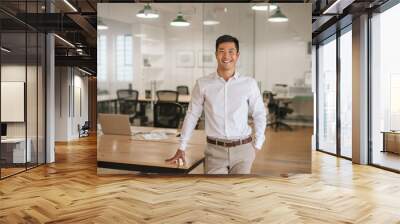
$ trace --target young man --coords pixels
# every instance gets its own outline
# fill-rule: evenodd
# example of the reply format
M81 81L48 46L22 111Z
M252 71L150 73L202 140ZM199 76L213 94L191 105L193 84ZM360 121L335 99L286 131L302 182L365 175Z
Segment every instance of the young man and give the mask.
M215 53L218 64L217 71L205 77L198 79L192 92L191 101L181 131L181 143L179 148L174 156L166 161L175 163L182 159L185 163L185 150L189 139L204 108L205 116L205 130L207 137L207 146L205 152L205 174L249 174L256 154L256 150L261 150L265 138L264 134L266 125L266 113L262 97L256 82L253 78L240 75L236 70L236 63L239 58L239 43L236 38L228 35L222 35L216 41L216 51ZM248 123L248 111L252 116L254 121L255 135L255 140L252 139L252 130Z

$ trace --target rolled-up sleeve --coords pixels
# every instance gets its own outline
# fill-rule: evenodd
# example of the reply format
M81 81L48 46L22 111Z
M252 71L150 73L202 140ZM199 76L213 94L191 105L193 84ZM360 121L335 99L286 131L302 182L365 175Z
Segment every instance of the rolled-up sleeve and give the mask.
M249 107L254 123L255 135L255 139L256 137L254 144L257 149L261 149L263 144L265 140L265 133L266 123L267 121L266 112L262 96L258 87L257 82L253 79L252 85L252 89L251 93L249 97Z
M182 150L186 150L187 144L190 138L199 118L201 115L203 110L204 96L199 85L199 82L197 81L192 91L191 98L189 105L182 127L180 141L180 149Z

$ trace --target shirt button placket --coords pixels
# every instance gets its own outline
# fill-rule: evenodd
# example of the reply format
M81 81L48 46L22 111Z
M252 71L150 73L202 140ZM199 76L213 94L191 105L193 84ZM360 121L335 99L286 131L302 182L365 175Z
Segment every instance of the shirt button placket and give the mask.
M228 103L227 96L228 82L225 82L224 87L224 106L225 104L224 111L224 118L225 126L224 124L225 128L225 136L227 137L229 136L228 129L228 119L227 121L228 115Z

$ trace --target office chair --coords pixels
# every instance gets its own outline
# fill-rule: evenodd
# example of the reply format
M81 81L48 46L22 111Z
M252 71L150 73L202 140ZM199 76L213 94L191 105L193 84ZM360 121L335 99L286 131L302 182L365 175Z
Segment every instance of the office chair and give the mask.
M122 90L117 90L117 97L119 106L119 110L120 114L125 114L129 115L129 119L131 123L133 123L133 119L137 118L137 112L138 96L139 94L137 90L129 89L120 89Z
M188 86L177 86L177 91L179 94L180 95L189 95L189 90Z
M178 128L180 124L181 119L183 112L183 108L180 104L172 102L157 102L154 106L154 127L171 128Z
M89 136L89 131L90 127L89 123L90 125L89 121L85 121L85 122L80 128L80 125L78 124L79 138L81 137L85 137Z
M281 106L281 101L274 98L276 95L271 92L267 91L263 91L263 98L267 98L267 106L269 113L269 121L266 127L270 126L277 132L278 128L283 127L290 131L294 130L289 125L283 122L287 115L293 112L293 109L289 108L288 104L292 103L288 101L287 102L283 102L284 106Z
M177 91L167 90L160 90L156 92L157 98L159 103L160 102L178 102L179 93Z

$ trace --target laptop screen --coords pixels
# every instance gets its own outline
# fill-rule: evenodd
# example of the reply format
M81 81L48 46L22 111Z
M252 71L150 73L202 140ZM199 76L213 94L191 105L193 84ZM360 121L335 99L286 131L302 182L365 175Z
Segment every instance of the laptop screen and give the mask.
M1 136L7 136L7 124L5 123L1 123Z

